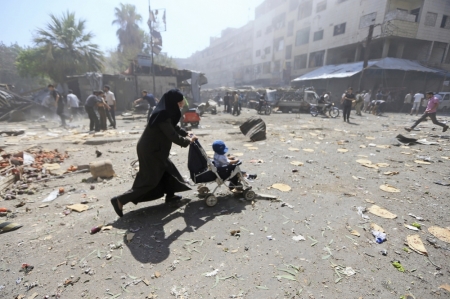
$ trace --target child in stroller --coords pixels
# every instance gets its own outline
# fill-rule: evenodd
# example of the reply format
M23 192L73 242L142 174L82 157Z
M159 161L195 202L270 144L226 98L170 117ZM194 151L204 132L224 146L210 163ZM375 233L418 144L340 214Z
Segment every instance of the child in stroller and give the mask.
M217 143L221 149L215 155L224 157L217 157L217 163L210 160L198 141L190 145L188 163L191 179L196 184L201 184L198 188L199 194L204 196L207 206L213 206L217 203L217 199L214 195L215 191L227 181L229 181L229 190L237 189L242 192L244 198L248 200L253 200L256 196L255 192L250 188L249 180L257 178L255 174L254 176L243 174L239 167L241 162L237 160L229 160L225 155L227 149L224 143L220 141ZM217 186L211 193L204 183L211 183L216 182ZM219 148L216 144L213 148Z

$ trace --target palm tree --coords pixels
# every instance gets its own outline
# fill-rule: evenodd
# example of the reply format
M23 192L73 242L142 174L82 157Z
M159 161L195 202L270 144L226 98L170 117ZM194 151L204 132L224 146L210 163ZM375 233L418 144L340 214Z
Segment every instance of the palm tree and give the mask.
M37 29L36 35L33 39L37 47L38 56L41 59L39 64L40 72L45 73L56 82L65 82L68 75L73 75L91 71L98 71L102 69L103 54L99 49L98 45L92 43L91 41L94 36L91 32L85 33L85 20L76 20L75 13L67 11L60 18L50 13L51 22L46 25L45 29Z
M139 28L138 23L142 21L142 16L136 12L136 7L131 4L124 4L120 3L120 7L115 7L115 15L116 19L111 23L114 25L119 25L119 29L115 32L119 40L118 51L122 53L129 54L137 54L142 50L143 46L143 31ZM133 53L126 53L131 52Z

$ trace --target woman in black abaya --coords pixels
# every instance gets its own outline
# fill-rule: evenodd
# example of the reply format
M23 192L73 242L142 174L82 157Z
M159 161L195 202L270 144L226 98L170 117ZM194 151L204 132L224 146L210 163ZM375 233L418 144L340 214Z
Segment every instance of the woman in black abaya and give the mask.
M111 202L116 213L121 217L123 216L123 205L132 202L135 204L160 198L166 194L165 198L166 202L175 202L180 201L182 197L174 193L190 190L175 166L169 158L172 142L182 147L186 147L198 138L194 136L189 139L187 132L181 129L177 125L181 117L180 109L184 106L184 98L182 93L176 89L172 89L164 94L149 118L148 123L137 145L137 152L139 163L139 170L133 184L132 189L119 196L112 198Z

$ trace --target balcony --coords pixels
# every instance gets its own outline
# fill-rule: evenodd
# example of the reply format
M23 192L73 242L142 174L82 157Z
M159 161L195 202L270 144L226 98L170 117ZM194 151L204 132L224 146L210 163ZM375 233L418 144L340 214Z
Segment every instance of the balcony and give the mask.
M416 38L418 30L419 25L416 21L416 15L408 13L407 11L399 10L390 11L386 14L382 29L382 35L386 37L389 36L393 36L409 38Z

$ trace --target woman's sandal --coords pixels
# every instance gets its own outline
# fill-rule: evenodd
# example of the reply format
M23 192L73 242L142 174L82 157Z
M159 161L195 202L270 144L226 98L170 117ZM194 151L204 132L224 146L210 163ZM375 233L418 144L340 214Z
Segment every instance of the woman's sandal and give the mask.
M118 203L118 199L115 197L110 200L113 207L116 213L119 217L123 217L123 210L120 209Z

